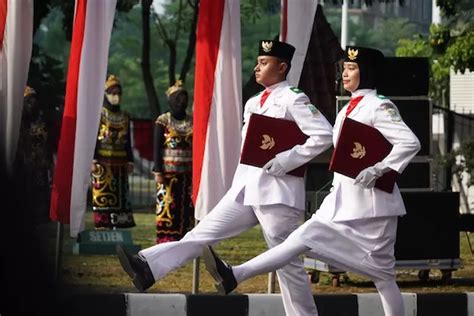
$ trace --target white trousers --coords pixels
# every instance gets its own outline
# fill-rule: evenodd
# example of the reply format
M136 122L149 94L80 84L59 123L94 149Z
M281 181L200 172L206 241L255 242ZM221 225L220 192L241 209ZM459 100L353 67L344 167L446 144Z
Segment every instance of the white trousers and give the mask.
M213 245L223 240L237 235L260 223L267 245L271 248L283 242L299 225L303 215L303 211L280 204L260 206L246 206L242 204L242 196L238 197L236 201L227 194L210 213L193 229L180 240L156 245L139 252L147 260L156 281L163 278L167 273L181 266L190 260L200 256L204 245ZM278 269L277 274L282 295L286 315L318 315L312 294L310 282L304 269L302 260L298 256L290 259Z
M316 213L311 219L307 221L289 236L285 242L238 266L233 267L234 274L238 282L242 281L253 276L277 269L296 256L305 253L343 270L357 273L369 277L374 283L380 295L384 311L386 316L404 316L403 300L399 289L395 281L395 274L394 267L395 259L393 253L398 219L396 216L355 220L343 222L336 222L328 221L320 217Z

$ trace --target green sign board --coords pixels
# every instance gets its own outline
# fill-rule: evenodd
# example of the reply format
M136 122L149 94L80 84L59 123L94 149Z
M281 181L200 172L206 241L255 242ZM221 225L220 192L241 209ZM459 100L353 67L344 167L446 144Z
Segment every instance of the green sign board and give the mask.
M141 250L141 246L133 243L131 231L127 230L85 230L79 234L78 240L73 246L73 254L115 254L115 249L117 244L123 244L130 252L135 253Z

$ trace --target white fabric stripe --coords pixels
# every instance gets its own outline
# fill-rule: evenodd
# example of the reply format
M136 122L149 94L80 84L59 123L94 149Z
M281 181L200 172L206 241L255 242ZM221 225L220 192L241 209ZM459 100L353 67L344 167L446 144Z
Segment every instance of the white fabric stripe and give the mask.
M298 85L302 70L308 47L309 41L311 36L314 18L316 13L317 5L318 1L310 0L302 0L298 1L288 1L287 28L287 43L292 44L296 48L292 63L291 69L288 75L287 80L291 85L296 86Z
M466 293L467 297L467 315L470 316L474 316L474 293L472 292L470 293Z
M182 294L147 294L125 293L126 305L126 316L154 316L158 315L163 316L186 316L186 295Z
M284 309L283 302L281 294L248 294L249 304L249 315L266 315L270 316L285 315L285 311Z
M380 297L378 293L366 293L362 294L357 294L358 304L358 315L382 315L384 314L382 305ZM402 293L404 304L405 316L417 316L417 300L416 293Z
M195 209L195 218L202 220L207 213L213 208L231 186L232 180L240 155L241 136L240 132L242 111L241 106L241 71L240 18L240 0L226 0L225 4L220 39L220 45L215 72L214 90L209 118L200 184Z
M3 165L0 167L11 173L18 143L23 105L23 94L27 79L31 57L33 34L33 0L25 0L21 1L13 0L9 0L7 4L7 14L5 24L3 43L0 53L0 155L1 153L0 161Z
M81 55L81 62L79 72L77 106L77 116L72 186L70 206L70 237L76 237L79 232L85 228L86 195L90 179L90 166L92 162L103 98L107 67L109 45L116 4L116 0L105 1L97 0L88 0L87 4L84 37Z

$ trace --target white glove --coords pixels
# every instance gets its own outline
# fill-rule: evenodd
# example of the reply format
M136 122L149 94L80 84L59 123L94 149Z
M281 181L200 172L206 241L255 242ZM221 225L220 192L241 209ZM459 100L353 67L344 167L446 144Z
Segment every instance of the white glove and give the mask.
M355 179L354 184L358 184L360 186L364 188L370 189L374 187L377 179L381 177L384 173L390 170L390 168L386 167L382 162L378 162L373 166L367 168L363 170L359 173Z
M265 164L262 168L266 173L275 176L282 176L286 174L286 172L283 168L278 162L276 158L273 158Z

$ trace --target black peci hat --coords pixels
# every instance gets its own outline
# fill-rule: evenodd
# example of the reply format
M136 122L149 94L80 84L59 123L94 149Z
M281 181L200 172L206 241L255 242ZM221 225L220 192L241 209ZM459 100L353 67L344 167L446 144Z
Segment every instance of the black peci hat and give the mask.
M378 50L370 48L353 46L347 46L345 54L345 62L354 62L358 64L360 71L360 81L358 89L370 88L371 89L375 88L379 76L378 72L382 67L384 56L382 52Z
M287 43L273 40L261 40L259 43L259 56L272 56L280 58L286 60L290 64L295 51L295 47Z

